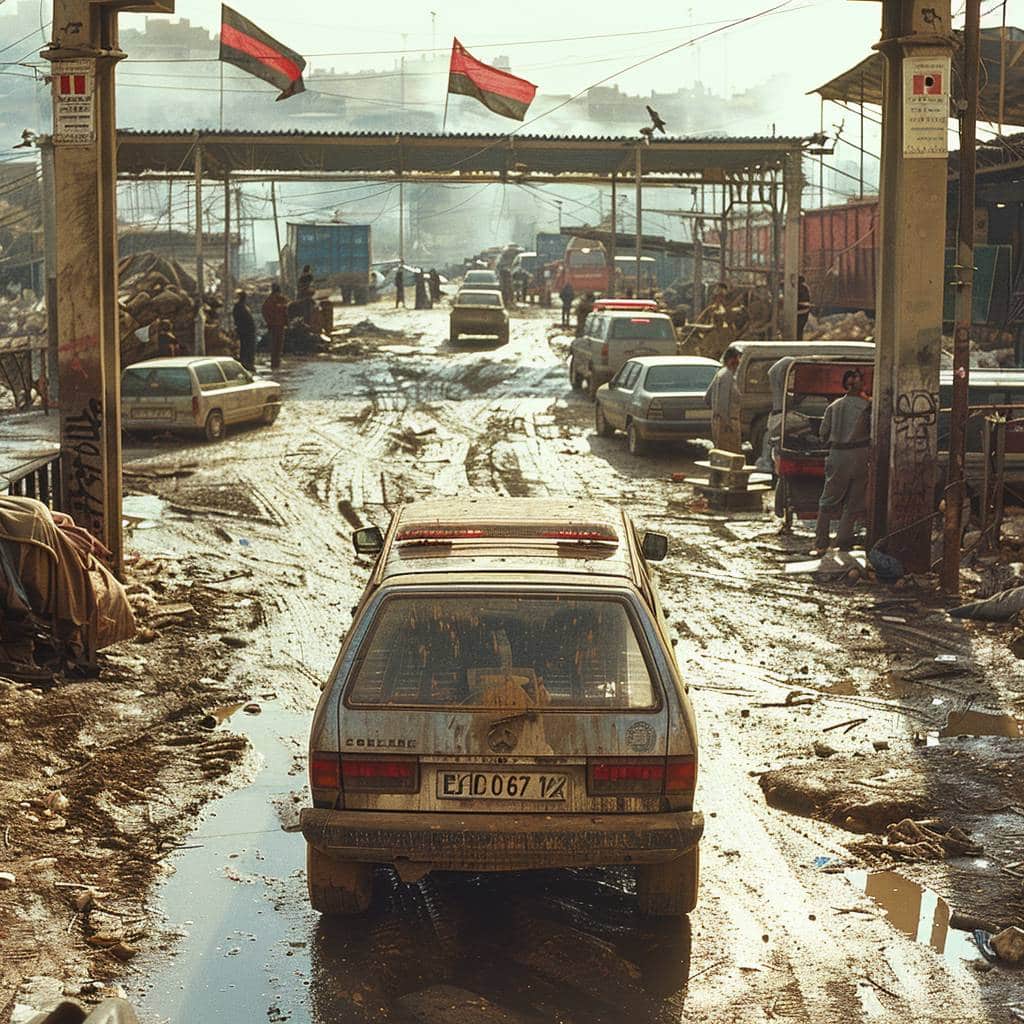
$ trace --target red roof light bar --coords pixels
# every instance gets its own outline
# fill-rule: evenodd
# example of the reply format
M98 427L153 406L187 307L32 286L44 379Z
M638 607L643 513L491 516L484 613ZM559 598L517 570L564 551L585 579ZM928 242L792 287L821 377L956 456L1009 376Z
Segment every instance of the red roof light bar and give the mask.
M411 525L400 528L396 536L396 543L403 544L450 543L463 540L552 540L565 543L605 544L618 545L619 539L615 529L608 525L591 523L569 524L542 523L525 525L494 523L469 526L457 525Z

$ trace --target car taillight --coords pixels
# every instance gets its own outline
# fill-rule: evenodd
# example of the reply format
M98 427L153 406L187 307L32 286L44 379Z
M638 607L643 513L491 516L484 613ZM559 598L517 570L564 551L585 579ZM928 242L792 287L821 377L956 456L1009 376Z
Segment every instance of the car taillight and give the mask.
M341 783L340 758L337 753L321 752L313 752L310 756L309 768L310 786L315 789L340 789Z
M657 399L652 400L648 408L648 418L653 419L663 419L664 414L661 400Z
M665 775L665 763L662 758L656 759L632 759L592 760L588 762L588 790L593 795L632 795L643 794L660 795L663 790Z
M665 795L673 795L692 794L695 788L696 776L696 760L692 757L685 757L669 758L667 762L665 781Z
M419 788L419 766L416 758L403 758L364 756L353 757L345 756L341 762L342 785L346 793L359 792L401 792L406 793L417 792Z
M194 418L198 419L200 410L199 401L198 396L193 396L191 404L192 410L192 414Z
M602 345L600 352L600 362L607 364L609 360L609 347L607 342Z

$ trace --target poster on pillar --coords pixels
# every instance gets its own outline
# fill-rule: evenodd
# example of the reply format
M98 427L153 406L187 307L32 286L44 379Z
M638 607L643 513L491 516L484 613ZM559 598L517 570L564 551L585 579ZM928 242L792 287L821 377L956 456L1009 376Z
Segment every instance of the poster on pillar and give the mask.
M948 125L950 113L949 97L951 62L949 57L933 57L907 56L903 63L903 157L908 158L948 158Z
M53 143L77 145L92 145L95 141L95 78L93 62L88 60L57 61L52 64L52 79L54 122Z

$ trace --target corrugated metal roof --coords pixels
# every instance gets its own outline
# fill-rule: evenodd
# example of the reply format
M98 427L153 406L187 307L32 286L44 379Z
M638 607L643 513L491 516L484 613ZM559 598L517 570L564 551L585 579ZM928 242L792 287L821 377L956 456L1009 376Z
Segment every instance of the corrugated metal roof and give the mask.
M408 132L244 131L122 131L118 133L118 171L123 175L183 173L193 169L196 139L201 145L203 175L215 178L242 173L274 173L356 175L452 176L480 180L505 180L555 177L580 181L609 179L613 174L633 178L638 140L636 136L540 135L484 133L442 134ZM665 137L640 145L644 174L664 176L735 172L750 168L781 168L788 153L801 150L810 140L797 137L715 137L695 138Z

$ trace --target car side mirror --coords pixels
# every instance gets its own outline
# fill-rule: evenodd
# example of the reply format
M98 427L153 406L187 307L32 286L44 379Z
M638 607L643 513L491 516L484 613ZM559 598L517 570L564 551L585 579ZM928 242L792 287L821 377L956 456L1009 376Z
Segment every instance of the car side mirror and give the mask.
M642 552L646 560L651 561L660 561L665 559L668 553L668 539L666 535L650 532L646 532L643 537L641 546Z
M379 554L383 548L384 542L383 533L379 527L373 526L360 529L353 533L352 538L356 553L362 555Z

